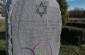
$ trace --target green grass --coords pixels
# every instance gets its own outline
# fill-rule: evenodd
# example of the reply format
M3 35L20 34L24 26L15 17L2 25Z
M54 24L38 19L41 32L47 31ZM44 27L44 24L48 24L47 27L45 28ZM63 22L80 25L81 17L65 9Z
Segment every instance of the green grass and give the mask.
M6 50L5 52L6 48L6 44L5 40L0 40L0 55L6 55Z
M85 18L70 18L67 20L76 20L85 21Z
M74 22L81 23L85 23L85 18L69 18L67 22Z
M0 19L0 32L5 31L5 20L4 19Z
M79 46L77 46L69 44L62 43L61 46L59 55L85 55L85 45ZM5 35L5 24L4 20L0 20L0 55L6 55L6 51L4 50L6 50L6 46Z
M1 50L5 49L5 40L0 40L0 49L3 49Z
M6 55L6 51L4 50L6 50L6 46L5 35L5 23L4 19L0 19L0 55Z
M4 19L0 19L0 40L4 40L5 38L5 20Z
M60 52L59 55L85 55L85 46L79 46L71 45L67 45L61 44Z

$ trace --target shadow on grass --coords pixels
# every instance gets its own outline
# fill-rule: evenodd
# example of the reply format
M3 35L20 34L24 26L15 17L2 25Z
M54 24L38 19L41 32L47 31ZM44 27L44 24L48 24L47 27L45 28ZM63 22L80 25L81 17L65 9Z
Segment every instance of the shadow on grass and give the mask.
M0 55L6 55L6 50L0 50Z
M70 45L74 46L73 45L77 46L81 45L79 44L72 43L67 41L61 40L61 44L66 45Z
M0 39L6 39L5 35L5 31L1 31L3 32L0 32Z

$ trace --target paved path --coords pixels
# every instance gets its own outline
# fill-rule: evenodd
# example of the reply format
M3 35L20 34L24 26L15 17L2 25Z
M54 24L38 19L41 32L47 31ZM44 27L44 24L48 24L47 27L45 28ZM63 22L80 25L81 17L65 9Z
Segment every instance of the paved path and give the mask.
M2 17L0 13L0 19L5 19L5 17Z

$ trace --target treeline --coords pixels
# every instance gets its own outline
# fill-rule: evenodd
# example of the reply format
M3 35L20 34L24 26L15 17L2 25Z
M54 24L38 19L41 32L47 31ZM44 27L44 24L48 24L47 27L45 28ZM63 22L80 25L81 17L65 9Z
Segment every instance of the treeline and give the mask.
M69 17L72 18L85 18L85 9L81 9L75 8L77 9L71 10L69 12Z

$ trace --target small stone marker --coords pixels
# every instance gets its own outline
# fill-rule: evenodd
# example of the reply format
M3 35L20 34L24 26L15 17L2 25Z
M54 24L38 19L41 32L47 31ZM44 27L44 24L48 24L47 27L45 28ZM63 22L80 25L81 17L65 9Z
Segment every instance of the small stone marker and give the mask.
M7 32L6 30L7 34L7 51L8 53L6 54L11 55L58 55L60 46L60 42L61 26L62 24L60 23L62 23L60 11L58 3L57 4L56 0L8 0L7 3L7 15L6 22Z

